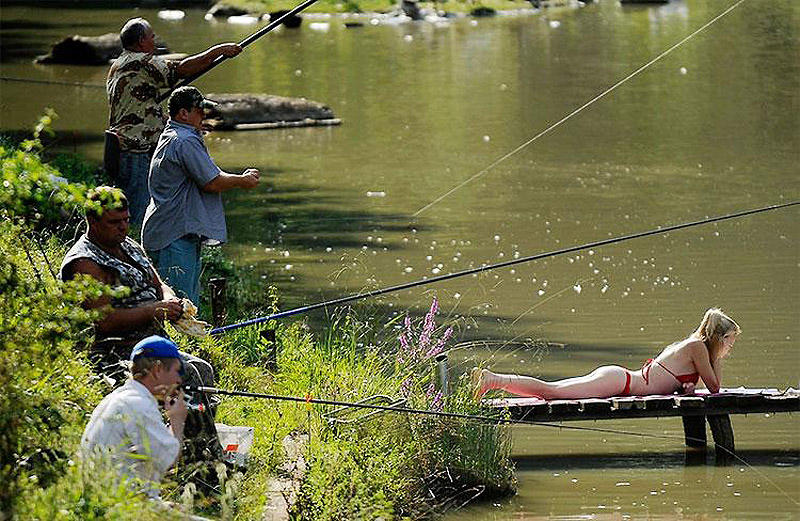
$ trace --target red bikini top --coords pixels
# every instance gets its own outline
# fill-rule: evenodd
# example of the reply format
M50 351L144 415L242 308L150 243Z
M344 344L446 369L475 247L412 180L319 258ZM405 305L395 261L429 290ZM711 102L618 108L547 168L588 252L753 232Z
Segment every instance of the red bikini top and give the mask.
M648 359L644 364L642 368L642 374L646 384L649 384L649 372L653 363L657 364L674 377L680 384L687 383L697 384L699 380L699 373L690 373L681 375L677 375L670 370L665 366L659 362L653 359Z

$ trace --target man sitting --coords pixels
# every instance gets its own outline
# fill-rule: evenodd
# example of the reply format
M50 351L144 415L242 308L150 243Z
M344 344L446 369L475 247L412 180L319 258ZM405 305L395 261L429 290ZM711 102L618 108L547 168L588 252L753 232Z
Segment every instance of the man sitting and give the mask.
M178 458L184 434L184 427L188 409L180 388L185 372L185 367L177 346L168 339L158 336L150 336L137 344L131 354L131 379L103 399L93 412L81 438L81 455L85 458L99 454L108 456L115 470L130 488L137 492L145 492L150 498L159 498L159 485L165 473ZM170 425L164 424L157 400L161 401Z
M88 231L78 239L66 255L61 265L60 273L62 280L69 280L82 273L113 287L125 286L131 290L125 297L112 297L106 296L85 303L85 307L91 309L103 308L104 313L95 326L95 341L90 350L89 356L97 371L113 380L121 380L125 370L123 362L130 358L132 347L143 338L156 334L165 337L163 321L180 319L183 309L182 304L170 287L162 282L140 245L127 236L129 221L127 200L119 188L97 187L89 193L86 215ZM192 404L198 406L189 416L187 424L187 458L192 461L219 459L222 453L214 423L215 404L199 393L192 398ZM214 386L214 371L209 363L186 353L180 353L186 365L186 383L193 386Z

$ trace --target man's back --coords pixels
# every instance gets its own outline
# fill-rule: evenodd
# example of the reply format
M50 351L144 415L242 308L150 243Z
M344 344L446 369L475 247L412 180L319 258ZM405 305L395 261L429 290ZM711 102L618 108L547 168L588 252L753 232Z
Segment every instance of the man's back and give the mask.
M125 50L110 68L106 85L110 108L109 121L109 129L119 136L122 150L137 152L147 152L154 147L165 124L166 119L161 106L156 100L162 88L168 88L177 82L176 65L152 54Z
M158 484L165 473L178 456L180 444L163 422L157 401L146 387L134 380L129 380L125 385L105 397L93 412L91 418L84 431L81 441L81 455L85 458L100 454L109 456L112 463L119 468L124 477L140 479L144 482L147 493L154 497L158 495Z

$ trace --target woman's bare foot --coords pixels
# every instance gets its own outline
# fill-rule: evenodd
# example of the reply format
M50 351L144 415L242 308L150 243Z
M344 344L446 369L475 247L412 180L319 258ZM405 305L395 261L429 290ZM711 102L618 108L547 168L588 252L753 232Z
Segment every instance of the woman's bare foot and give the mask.
M477 400L481 399L484 394L490 390L486 382L485 373L491 373L487 370L475 367L471 371L471 380L473 392L473 397Z

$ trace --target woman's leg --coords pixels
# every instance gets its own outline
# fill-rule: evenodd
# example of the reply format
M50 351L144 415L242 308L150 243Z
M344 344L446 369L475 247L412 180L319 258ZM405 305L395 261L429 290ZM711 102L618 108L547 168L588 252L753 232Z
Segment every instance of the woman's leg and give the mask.
M619 366L603 366L596 369L587 375L550 382L531 377L512 374L506 374L494 373L485 369L473 372L477 394L481 396L490 390L499 389L522 397L539 397L545 399L565 399L602 398L619 395L625 387L627 378L627 370Z

